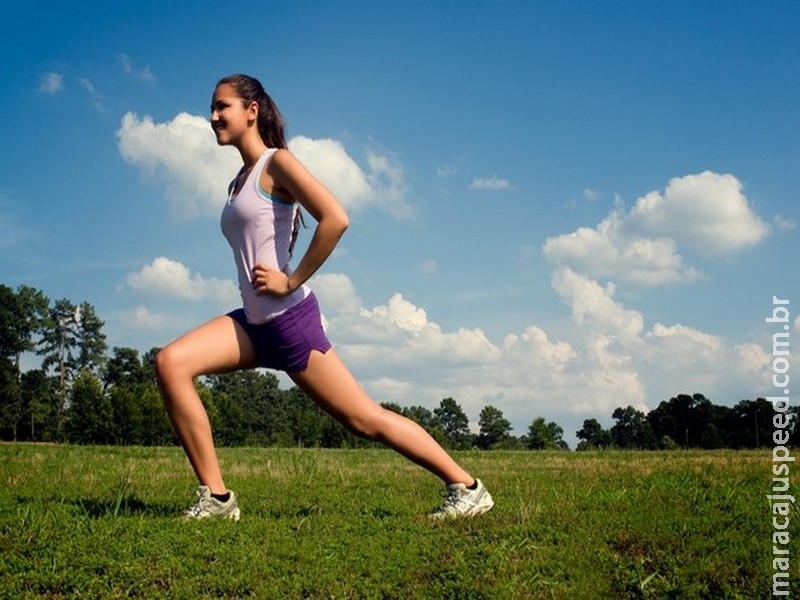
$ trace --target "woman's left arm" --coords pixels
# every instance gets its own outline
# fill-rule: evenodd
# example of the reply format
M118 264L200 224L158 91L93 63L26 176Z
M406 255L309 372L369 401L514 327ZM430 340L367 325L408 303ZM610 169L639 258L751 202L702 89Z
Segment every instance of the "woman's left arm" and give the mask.
M272 268L259 264L254 268L252 282L258 294L268 293L280 296L289 294L306 282L321 266L330 255L350 223L347 213L331 192L312 175L297 158L288 151L282 149L277 151L268 163L267 174L273 179L273 189L279 196L283 192L296 201L318 222L307 249L291 276Z

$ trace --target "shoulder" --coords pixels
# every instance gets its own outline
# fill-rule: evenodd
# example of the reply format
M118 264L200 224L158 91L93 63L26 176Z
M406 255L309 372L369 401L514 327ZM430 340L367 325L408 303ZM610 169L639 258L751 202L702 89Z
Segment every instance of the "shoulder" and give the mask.
M295 155L291 153L288 149L282 148L278 148L273 154L269 162L269 167L274 169L283 171L295 169L302 166L302 165Z
M289 150L281 148L275 151L266 168L267 173L280 184L292 181L302 181L311 176L311 174L301 161Z

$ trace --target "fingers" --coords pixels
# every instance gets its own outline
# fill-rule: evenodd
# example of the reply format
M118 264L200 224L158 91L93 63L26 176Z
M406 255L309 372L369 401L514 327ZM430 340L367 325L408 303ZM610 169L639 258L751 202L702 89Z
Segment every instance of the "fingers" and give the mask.
M252 286L258 295L271 294L278 296L286 295L288 292L288 276L284 273L271 267L260 264L257 264L252 271Z

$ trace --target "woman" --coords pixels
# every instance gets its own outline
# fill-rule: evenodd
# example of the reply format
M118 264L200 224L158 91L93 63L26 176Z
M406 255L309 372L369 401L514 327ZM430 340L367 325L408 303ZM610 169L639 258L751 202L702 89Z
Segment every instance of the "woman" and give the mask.
M215 516L239 520L240 512L235 494L226 488L215 451L209 419L192 382L196 376L260 367L282 370L323 409L357 435L382 442L441 478L446 485L446 502L430 516L437 518L478 515L491 509L494 503L485 486L460 467L419 424L380 406L367 395L341 361L322 330L319 307L306 282L326 260L349 225L347 214L330 192L286 149L283 117L258 80L245 75L233 75L219 80L211 102L211 124L219 145L231 145L239 150L244 165L230 186L221 221L223 231L233 250L244 308L216 318L168 344L156 357L158 380L168 415L199 481L197 501L184 515L191 520ZM310 244L294 271L288 266L298 229L301 205L317 222Z

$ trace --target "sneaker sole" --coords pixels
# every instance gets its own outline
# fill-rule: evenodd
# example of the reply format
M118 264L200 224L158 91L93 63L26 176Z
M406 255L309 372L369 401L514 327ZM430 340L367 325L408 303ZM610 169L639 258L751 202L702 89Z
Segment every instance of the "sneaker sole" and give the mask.
M462 519L475 517L486 513L493 509L494 505L493 501L490 503L474 506L468 512L458 513L432 513L428 515L428 518L435 521L441 521Z

